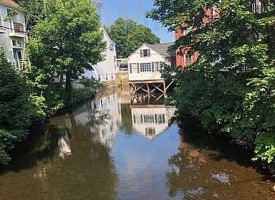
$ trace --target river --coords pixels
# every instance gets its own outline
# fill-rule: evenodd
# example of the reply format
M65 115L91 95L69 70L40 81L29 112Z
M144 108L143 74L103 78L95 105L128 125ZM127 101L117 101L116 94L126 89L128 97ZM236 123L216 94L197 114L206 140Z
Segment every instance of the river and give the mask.
M97 95L95 99L89 101L70 112L52 118L44 125L34 127L28 140L15 153L15 157L9 167L0 173L0 200L7 200L159 200L204 199L243 200L247 199L254 200L275 199L274 195L270 190L269 182L252 167L249 154L240 148L226 142L209 136L202 131L194 120L186 117L179 122L175 121L173 116L175 108L166 106L159 100L150 99L144 96L134 98L130 96L127 91L119 90Z

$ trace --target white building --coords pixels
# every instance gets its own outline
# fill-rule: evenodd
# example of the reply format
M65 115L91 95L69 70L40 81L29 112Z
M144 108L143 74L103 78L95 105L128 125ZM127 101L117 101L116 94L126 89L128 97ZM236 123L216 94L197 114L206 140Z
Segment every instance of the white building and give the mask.
M21 12L18 4L11 0L0 0L0 45L4 50L6 54L8 61L18 69L22 69L25 59L25 45L27 37L26 30L26 24L25 15ZM8 18L9 15L13 9L17 9L18 10L17 14L13 16Z
M76 125L86 126L89 131L92 135L95 142L99 142L106 147L111 148L113 145L117 134L121 125L121 114L120 101L119 97L115 94L109 94L109 95L98 97L94 100L88 103L77 109L73 112Z
M139 81L155 81L164 80L162 79L160 71L163 64L170 65L170 66L174 65L175 61L173 53L169 53L169 47L174 44L172 43L156 44L147 44L145 43L133 53L128 57L129 75L129 82L134 81L132 82Z
M83 76L89 79L93 78L101 82L109 82L113 80L115 80L116 72L117 74L116 59L116 51L115 44L110 38L104 28L102 28L103 32L103 41L106 42L106 48L104 52L102 54L104 55L105 59L102 61L93 66L93 70L87 70Z
M133 129L140 134L146 137L147 139L152 140L156 137L164 132L169 126L170 121L172 117L173 117L175 112L175 108L173 107L162 105L131 105L132 120L133 124Z

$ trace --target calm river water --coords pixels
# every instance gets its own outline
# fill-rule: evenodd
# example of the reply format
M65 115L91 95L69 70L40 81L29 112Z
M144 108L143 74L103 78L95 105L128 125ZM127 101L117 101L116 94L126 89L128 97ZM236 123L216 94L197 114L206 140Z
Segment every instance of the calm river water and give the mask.
M0 200L7 200L142 200L195 199L252 200L275 199L274 194L269 190L270 186L264 179L264 177L251 167L247 154L236 147L206 136L190 118L183 119L180 125L172 120L175 108L167 107L160 103L140 98L132 98L123 91L116 91L105 94L100 94L93 100L75 109L70 113L54 117L44 127L39 126L34 129L29 141L17 150L16 155L10 167L0 174Z

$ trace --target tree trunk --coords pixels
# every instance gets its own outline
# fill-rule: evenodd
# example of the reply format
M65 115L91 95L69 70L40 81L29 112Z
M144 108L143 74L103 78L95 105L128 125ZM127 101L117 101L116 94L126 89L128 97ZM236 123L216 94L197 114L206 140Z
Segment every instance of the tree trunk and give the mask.
M72 89L71 78L71 74L70 72L66 74L66 87L65 85L66 98L65 102L68 107L71 103L72 97Z

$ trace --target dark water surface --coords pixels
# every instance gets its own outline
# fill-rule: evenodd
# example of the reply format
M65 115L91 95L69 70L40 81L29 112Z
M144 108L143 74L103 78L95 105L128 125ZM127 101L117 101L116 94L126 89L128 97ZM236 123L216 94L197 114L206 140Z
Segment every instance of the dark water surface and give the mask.
M275 199L270 189L270 185L264 181L264 177L251 167L248 156L238 148L207 136L197 127L195 122L187 118L179 125L172 121L175 108L167 107L160 103L152 102L148 103L148 99L132 98L126 92L120 91L100 95L94 100L74 109L72 113L52 118L44 127L36 127L30 137L31 141L23 147L19 148L17 154L10 167L0 174L0 200L137 200L199 199L252 200Z

